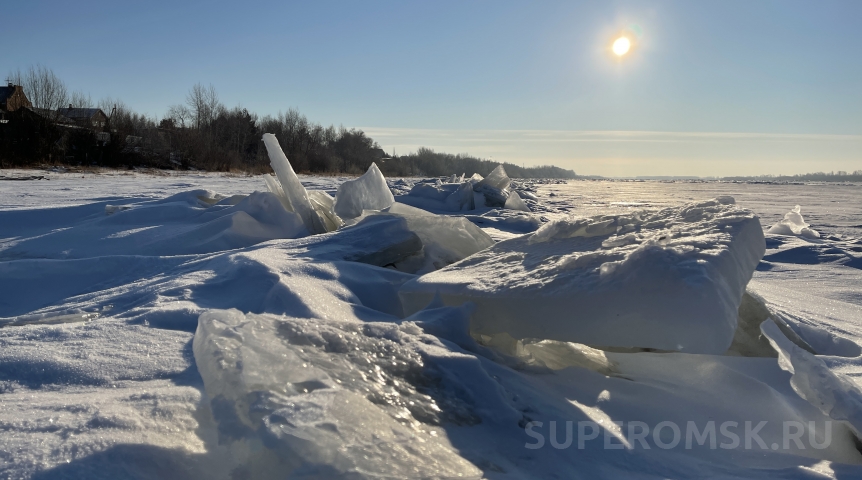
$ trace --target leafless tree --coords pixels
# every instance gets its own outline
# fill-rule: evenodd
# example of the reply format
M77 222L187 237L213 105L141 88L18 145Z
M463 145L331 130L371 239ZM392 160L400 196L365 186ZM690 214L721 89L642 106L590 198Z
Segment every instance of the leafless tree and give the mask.
M51 69L38 64L30 67L25 71L19 69L9 74L9 81L24 87L24 91L34 107L54 111L67 106L69 97L66 85Z
M177 104L169 107L166 117L173 120L173 124L181 128L187 127L187 123L190 124L193 117L191 110L186 105Z
M93 108L94 104L92 99L89 94L79 90L72 92L69 102L75 108ZM106 113L107 114L111 113L108 110Z
M194 122L196 128L201 129L210 125L217 116L220 110L224 108L219 101L219 97L215 89L212 85L205 87L199 83L192 87L186 97L186 102L192 114Z

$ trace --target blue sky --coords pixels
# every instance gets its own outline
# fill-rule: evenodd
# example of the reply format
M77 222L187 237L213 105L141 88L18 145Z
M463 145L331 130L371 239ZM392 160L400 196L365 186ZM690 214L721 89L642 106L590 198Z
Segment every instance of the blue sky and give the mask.
M389 152L405 153L420 146L526 164L554 163L590 175L725 175L862 169L862 1L739 1L393 2L160 2L32 1L4 4L0 73L40 63L53 69L71 88L86 91L94 98L117 97L139 112L160 117L197 82L214 85L226 106L241 105L260 114L274 114L295 107L315 122L363 128ZM635 41L635 47L623 58L613 57L608 47L623 31Z

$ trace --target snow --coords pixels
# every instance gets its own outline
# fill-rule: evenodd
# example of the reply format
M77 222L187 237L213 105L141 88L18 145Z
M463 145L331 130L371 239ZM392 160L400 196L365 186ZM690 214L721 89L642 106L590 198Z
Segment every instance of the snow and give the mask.
M794 235L809 238L819 238L820 234L815 230L810 228L809 224L805 222L801 214L801 207L797 204L791 211L787 213L781 221L769 228L768 233L782 235Z
M706 183L514 181L509 185L531 212L480 205L473 210L424 211L401 203L365 210L342 225L331 200L346 178L294 176L328 233L311 233L278 179L218 174L125 172L81 173L44 172L48 181L5 182L0 190L0 478L476 478L860 478L862 457L858 449L862 339L862 207L859 186L758 185ZM670 309L682 289L711 298L735 296L738 312L694 318L709 354L671 348L614 347L573 336L562 340L543 334L521 339L512 329L479 333L483 302L450 304L444 286L416 307L406 308L398 292L462 266L487 263L486 287L527 288L514 280L541 279L543 292L563 293L562 280L601 290L609 285L578 283L593 276L586 253L617 267L604 269L619 295L602 310L669 303L668 322L686 308ZM806 218L820 231L820 239L766 233L765 256L751 241L763 228L780 221L787 211L775 198L806 205ZM650 274L668 282L652 255L663 252L673 258L665 272L683 279L685 255L701 284L634 282ZM719 445L732 440L719 429L729 424L739 443L730 449L687 437L689 421L702 431L713 421ZM638 343L682 334L655 319L649 328L641 328ZM535 305L526 328L565 323ZM439 185L415 179L387 179L397 198L418 184ZM578 314L597 297L575 292L567 315ZM787 424L805 427L798 444L783 433ZM766 422L746 448L746 423ZM578 436L579 421L594 425L595 438ZM675 447L672 428L657 429L664 421L679 427L682 436ZM566 438L567 421L574 432L570 446L557 448ZM650 434L640 438L629 434L646 426ZM537 269L523 263L529 257L541 260ZM654 285L654 299L638 290ZM620 328L615 336L636 336Z
M737 313L744 290L765 251L763 233L757 217L751 212L734 206L731 198L723 197L716 200L694 203L653 213L561 219L544 225L531 235L504 241L463 261L406 283L400 293L408 312L418 310L438 291L447 305L457 305L470 300L478 306L471 325L475 334L508 334L516 338L540 338L608 347L634 347L718 354L728 350L737 326Z
M779 355L779 366L792 375L790 382L794 391L825 415L846 425L852 430L857 439L862 439L862 389L843 374L831 372L824 361L787 339L773 322L763 322L762 331Z
M293 238L309 235L299 216L283 209L278 198L270 193L254 192L233 205L214 192L200 189L176 194L163 199L129 203L120 206L96 204L70 209L83 217L79 222L35 236L25 241L11 241L0 252L0 259L23 258L47 258L58 259L98 257L127 254L157 256L207 253L248 246L275 238Z
M349 219L360 216L363 210L381 210L393 204L395 200L388 186L384 177L375 163L372 163L365 174L356 179L343 182L338 188L333 210L340 218Z

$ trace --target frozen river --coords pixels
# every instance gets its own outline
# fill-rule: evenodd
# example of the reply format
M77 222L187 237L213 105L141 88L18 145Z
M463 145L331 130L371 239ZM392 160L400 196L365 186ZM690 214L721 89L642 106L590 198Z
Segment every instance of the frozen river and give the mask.
M862 471L862 255L862 185L602 181L516 182L532 212L494 209L438 215L372 214L339 231L293 239L286 210L266 188L263 177L193 172L42 172L5 170L0 176L45 175L46 180L0 181L0 478L138 478L143 479L296 478L753 478L860 478ZM797 205L818 238L765 234L765 246L753 210L765 231ZM739 442L727 448L686 441L689 423L701 430L735 424ZM443 289L443 296L409 317L404 287L424 281ZM305 188L334 194L347 177L299 176ZM520 340L495 331L494 302L499 316L520 320ZM632 329L626 335L564 327L618 321ZM806 429L803 448L786 439L786 423ZM558 341L549 325L599 341ZM387 179L398 200L416 179ZM753 445L744 435L751 423L765 422ZM446 289L479 305L447 304ZM725 301L725 292L747 289L741 305ZM412 247L428 257L423 265L402 256ZM709 308L688 299L678 289L703 297ZM491 333L469 332L471 317ZM674 444L671 425L680 428L681 440ZM565 445L566 426L577 436ZM647 306L657 314L638 318ZM504 303L517 293L524 302ZM574 221L603 214L607 219ZM626 336L626 348L612 344Z

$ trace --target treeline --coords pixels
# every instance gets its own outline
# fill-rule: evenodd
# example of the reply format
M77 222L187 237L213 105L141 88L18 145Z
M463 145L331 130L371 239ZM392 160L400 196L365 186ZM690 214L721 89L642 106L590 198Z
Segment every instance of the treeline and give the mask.
M426 148L405 156L391 157L361 130L319 125L292 108L275 116L260 116L241 107L228 108L221 101L215 87L198 84L189 89L184 103L171 105L161 119L136 113L120 100L107 98L95 103L89 95L78 91L71 93L63 81L48 68L37 66L25 71L14 71L9 74L10 81L22 86L33 107L7 113L8 122L0 124L0 167L18 167L51 164L94 165L112 167L142 166L171 169L194 169L212 171L242 171L254 173L270 171L269 160L261 138L263 133L274 134L297 172L361 174L374 162L389 176L430 176L479 173L486 176L498 163L469 156L438 153ZM550 166L524 168L511 164L504 164L511 177L543 177L574 178L574 172ZM61 115L70 105L75 109L99 109L107 117L105 122L70 122Z
M438 153L429 148L421 147L417 152L406 155L384 160L380 168L386 176L440 176L463 173L468 177L476 173L486 177L500 163L463 154L456 155L444 153ZM524 178L576 178L575 172L554 166L540 166L527 168L509 163L502 163L509 177Z
M740 176L732 177L724 177L720 180L727 181L757 181L780 182L862 182L862 170L856 170L852 172L843 171L821 172L791 175L770 175L752 176L744 177Z

